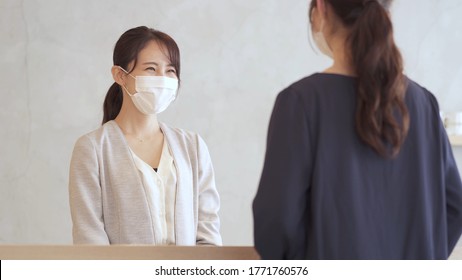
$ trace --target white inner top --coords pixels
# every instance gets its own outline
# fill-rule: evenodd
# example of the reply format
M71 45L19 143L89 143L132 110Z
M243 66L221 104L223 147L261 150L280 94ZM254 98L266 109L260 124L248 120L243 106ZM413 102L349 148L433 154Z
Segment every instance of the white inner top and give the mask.
M174 162L165 139L164 140L161 157L157 172L148 164L140 158L130 149L134 159L136 166L140 173L145 191L146 191L148 199L148 203L151 213L152 222L155 242L156 245L170 245L175 244L175 223L174 216L177 178Z

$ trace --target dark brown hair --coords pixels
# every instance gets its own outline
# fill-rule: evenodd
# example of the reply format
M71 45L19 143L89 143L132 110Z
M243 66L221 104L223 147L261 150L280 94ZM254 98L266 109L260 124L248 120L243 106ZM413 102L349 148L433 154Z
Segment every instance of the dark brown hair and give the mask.
M122 34L115 46L113 56L113 64L121 67L129 73L136 67L138 55L149 42L154 41L158 42L161 47L166 50L166 54L174 68L179 81L180 81L180 52L176 43L169 35L154 29L143 26L140 26L129 30ZM106 95L103 106L104 114L102 124L107 122L116 118L121 109L123 98L123 93L121 88L117 83L113 83L109 89ZM126 69L131 62L134 62L132 69Z
M401 55L394 41L393 34L393 28L388 10L393 0L324 0L332 9L346 27L350 28L351 32L346 40L350 48L351 60L357 76L356 130L361 139L383 157L394 157L398 154L407 134L409 127L409 114L405 102L406 80L403 73L403 64ZM311 0L310 13L316 5L316 0Z

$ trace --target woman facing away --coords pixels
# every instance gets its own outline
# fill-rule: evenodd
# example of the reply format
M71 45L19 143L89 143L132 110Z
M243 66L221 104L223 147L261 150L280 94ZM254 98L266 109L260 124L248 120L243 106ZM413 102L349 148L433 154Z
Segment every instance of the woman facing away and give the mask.
M401 55L394 42L389 10L392 0L311 0L310 19L314 38L320 50L334 60L332 67L294 83L279 94L275 103L269 126L265 162L258 191L253 203L255 247L264 259L447 259L462 233L462 183L445 130L440 119L438 103L431 93L404 75Z
M213 167L206 144L198 134L174 128L158 121L157 115L166 109L177 96L180 77L180 53L176 43L168 34L142 26L127 31L119 38L114 49L112 73L115 82L110 88L105 98L103 125L98 129L79 138L75 145L71 161L69 186L71 211L73 226L73 239L75 244L132 244L177 245L221 245L218 211L220 203L215 184Z

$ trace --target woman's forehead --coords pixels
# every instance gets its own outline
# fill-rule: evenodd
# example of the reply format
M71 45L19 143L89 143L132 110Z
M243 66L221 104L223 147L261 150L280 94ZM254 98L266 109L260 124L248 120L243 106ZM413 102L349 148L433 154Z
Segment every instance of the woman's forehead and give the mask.
M142 63L149 62L154 62L158 64L162 63L163 64L169 64L171 63L169 57L167 56L167 52L166 48L162 45L155 41L151 41L141 50L138 56L138 61Z

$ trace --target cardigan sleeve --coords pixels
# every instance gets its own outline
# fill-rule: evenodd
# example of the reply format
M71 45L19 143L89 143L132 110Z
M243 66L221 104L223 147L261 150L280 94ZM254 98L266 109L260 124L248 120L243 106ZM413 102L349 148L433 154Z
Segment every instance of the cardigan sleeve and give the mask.
M91 140L86 136L82 136L76 143L73 152L70 166L69 187L69 195L71 214L73 226L73 238L74 244L97 244L102 245L109 244L109 240L104 228L102 204L102 196L99 172L99 166L95 147Z
M308 194L311 163L311 153L307 117L301 100L297 93L290 87L278 95L273 110L268 130L266 151L263 169L257 193L253 203L254 229L254 240L256 249L263 259L300 259L305 258L307 244L306 244L308 202Z
M222 245L222 241L220 233L220 222L218 214L220 206L220 200L218 192L216 188L215 181L214 172L210 155L207 147L203 139L199 136L197 136L197 149L199 166L198 187L198 221L196 241L196 245L214 245L218 246Z

